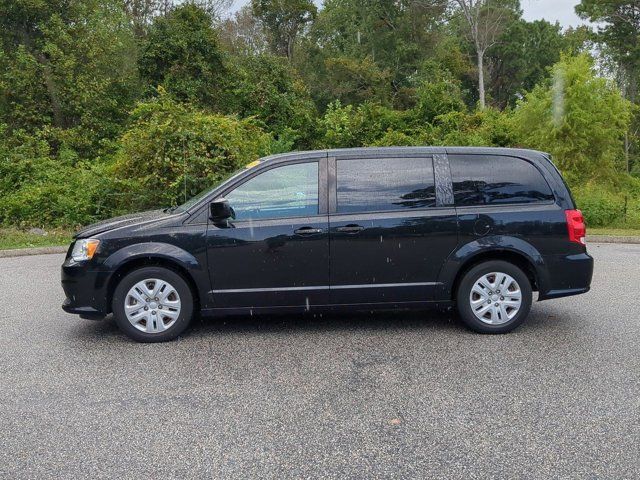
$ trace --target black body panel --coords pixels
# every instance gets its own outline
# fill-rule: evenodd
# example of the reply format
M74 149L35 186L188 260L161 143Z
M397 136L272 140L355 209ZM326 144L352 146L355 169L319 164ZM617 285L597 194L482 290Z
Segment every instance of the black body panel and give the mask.
M336 304L417 301L434 300L440 270L444 261L455 248L457 241L457 222L454 208L449 207L411 212L337 215L330 216L331 245L330 250L331 294L329 303ZM355 232L339 230L359 225L363 229Z
M212 286L212 305L218 308L239 307L323 305L328 302L329 274L329 246L328 221L326 215L321 217L244 222L225 229L210 225L207 236L208 262ZM315 229L317 233L294 233L305 229Z

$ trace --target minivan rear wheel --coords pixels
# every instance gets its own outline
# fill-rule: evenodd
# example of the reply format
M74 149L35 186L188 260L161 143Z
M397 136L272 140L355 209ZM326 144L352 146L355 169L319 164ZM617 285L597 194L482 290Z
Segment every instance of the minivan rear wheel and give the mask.
M473 267L462 277L456 295L457 308L461 318L465 325L476 332L485 333L506 333L514 329L524 322L530 310L532 301L532 291L531 284L527 276L518 266L508 262L496 260L484 262Z
M116 322L121 330L132 339L141 342L158 342L167 341L175 338L185 330L189 324L193 315L193 296L189 286L182 276L171 270L161 267L144 267L135 270L126 275L118 284L113 295L112 308Z

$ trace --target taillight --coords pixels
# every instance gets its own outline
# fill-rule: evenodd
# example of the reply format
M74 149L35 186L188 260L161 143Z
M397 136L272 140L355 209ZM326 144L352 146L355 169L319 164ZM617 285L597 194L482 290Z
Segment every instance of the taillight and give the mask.
M580 210L566 210L565 212L567 223L569 238L570 242L575 242L584 245L586 244L586 227L582 213Z

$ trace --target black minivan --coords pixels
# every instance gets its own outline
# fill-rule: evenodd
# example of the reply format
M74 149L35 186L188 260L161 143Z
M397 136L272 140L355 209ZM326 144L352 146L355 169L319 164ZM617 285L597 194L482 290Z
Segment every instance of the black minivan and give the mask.
M533 290L543 300L588 292L594 263L586 251L584 222L563 179L545 152L500 148L394 147L312 151L277 155L257 160L222 184L177 207L114 218L78 231L62 266L62 283L66 296L62 309L85 318L101 318L112 312L120 328L134 340L148 342L171 340L183 332L196 312L208 315L239 313L319 311L325 309L389 309L455 305L464 324L481 333L505 333L522 324L530 311Z

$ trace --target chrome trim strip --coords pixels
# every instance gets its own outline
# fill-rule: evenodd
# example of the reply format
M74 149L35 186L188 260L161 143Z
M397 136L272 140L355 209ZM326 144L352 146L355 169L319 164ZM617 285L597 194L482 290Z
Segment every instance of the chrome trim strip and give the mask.
M263 292L293 291L318 290L329 289L329 286L309 286L305 287L286 287L264 288L233 289L229 289L213 290L208 293L240 293Z
M412 283L398 283L376 284L367 284L345 285L341 285L331 286L330 289L344 289L367 288L381 288L415 286L427 286L436 285L440 282L414 282Z
M209 292L214 294L223 293L241 293L264 292L293 291L323 290L330 289L328 290L367 288L382 288L414 286L429 286L442 284L440 282L415 282L411 283L398 283L376 284L357 284L353 285L319 286L289 287L259 288L237 289L227 289L213 290Z

